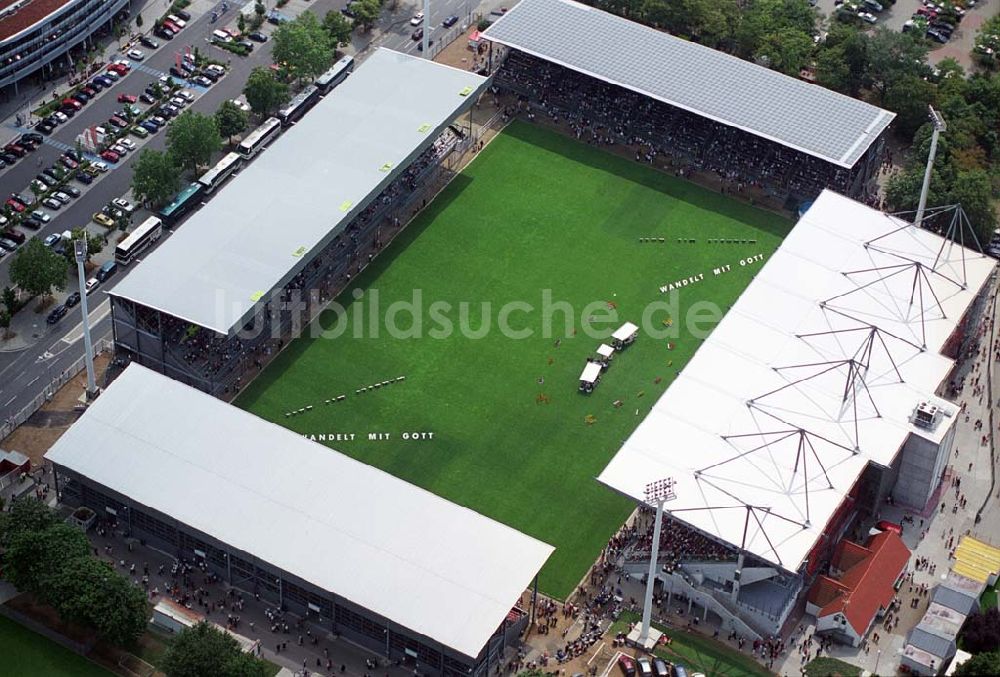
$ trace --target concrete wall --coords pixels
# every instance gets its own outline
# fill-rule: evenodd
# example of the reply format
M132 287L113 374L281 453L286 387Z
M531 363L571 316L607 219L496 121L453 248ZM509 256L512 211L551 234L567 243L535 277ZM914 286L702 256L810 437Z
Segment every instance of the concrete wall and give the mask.
M904 445L897 479L891 495L897 503L919 510L924 508L938 484L954 443L955 431L955 417L943 419L939 425L948 425L949 429L939 445L918 435L911 434Z

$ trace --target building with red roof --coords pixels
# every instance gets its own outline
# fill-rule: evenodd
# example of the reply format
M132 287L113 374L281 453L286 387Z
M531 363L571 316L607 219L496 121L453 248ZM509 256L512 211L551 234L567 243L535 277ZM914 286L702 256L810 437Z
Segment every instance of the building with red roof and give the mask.
M911 553L895 531L882 531L871 538L865 546L845 540L837 546L830 568L830 574L819 576L808 593L806 611L816 617L816 632L829 634L839 641L858 646L874 622L888 610L896 591L895 585L905 569Z

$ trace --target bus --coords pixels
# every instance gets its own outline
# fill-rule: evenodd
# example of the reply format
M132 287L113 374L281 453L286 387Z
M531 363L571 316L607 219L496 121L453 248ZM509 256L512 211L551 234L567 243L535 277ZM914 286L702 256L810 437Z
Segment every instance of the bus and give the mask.
M203 186L199 183L192 183L185 187L159 212L159 216L167 226L171 226L175 224L192 209L200 204L200 199Z
M261 125L244 139L239 145L237 149L238 154L245 160L250 160L259 152L269 144L278 134L281 128L281 123L279 119L274 117L270 117Z
M230 152L223 157L214 167L204 174L197 180L204 188L205 195L212 193L228 179L240 166L242 162L242 157L238 154L234 152Z
M126 266L138 255L152 244L159 240L162 233L162 220L155 216L150 216L117 245L115 251L115 261L122 266Z
M319 99L319 89L314 85L310 85L292 99L287 105L279 111L277 116L280 120L283 126L289 126L301 118Z
M334 88L343 82L349 74L353 71L354 65L354 59L350 56L344 56L329 70L317 78L314 83L320 92L321 96L325 95Z

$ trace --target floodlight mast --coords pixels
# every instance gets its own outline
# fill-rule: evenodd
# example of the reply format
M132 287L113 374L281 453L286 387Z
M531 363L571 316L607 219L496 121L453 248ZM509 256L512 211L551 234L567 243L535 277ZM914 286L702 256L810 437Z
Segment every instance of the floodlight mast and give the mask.
M649 637L650 631L652 599L657 563L664 504L676 498L674 490L675 482L671 477L648 483L645 488L645 498L647 504L655 504L656 510L648 574L647 577L642 619L641 632L639 636L639 644L644 646Z
M87 377L87 386L86 397L88 401L92 400L97 394L93 357L93 353L88 314L88 304L84 265L88 252L88 245L86 237L74 240L74 253L78 272L79 292L81 301L82 323L85 352L85 361Z
M917 210L914 221L916 227L921 227L928 195L931 175L936 153L939 136L941 132L946 131L947 125L941 114L933 109L934 108L928 105L929 117L933 127L931 143Z
M430 49L430 38L429 38L431 30L430 0L423 0L423 12L424 16L423 23L422 45L424 58L431 60Z

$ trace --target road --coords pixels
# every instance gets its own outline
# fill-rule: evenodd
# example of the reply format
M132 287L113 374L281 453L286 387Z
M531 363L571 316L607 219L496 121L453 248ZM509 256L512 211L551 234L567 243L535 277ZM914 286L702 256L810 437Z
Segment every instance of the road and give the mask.
M231 63L229 73L209 89L190 87L199 97L189 108L207 114L213 113L223 101L238 97L250 72L255 66L271 64L271 42L259 45L249 57L241 58L209 45L206 40L213 30L235 22L240 7L232 3L231 9L214 24L210 20L211 11L193 19L172 42L157 39L161 46L155 51L141 48L147 55L128 75L103 92L68 122L57 128L41 148L0 174L3 193L22 192L43 167L51 166L82 130L103 122L123 105L116 102L119 93L139 94L175 63L176 54L190 44L211 57ZM40 338L29 348L16 352L0 352L0 422L7 420L38 396L52 379L75 362L83 353L80 315L75 311L54 326L46 325L40 313L32 326L32 334ZM130 182L129 161L143 148L164 149L166 133L160 132L143 141L130 156L88 188L76 183L84 192L79 198L53 215L52 221L34 235L40 237L87 224L92 216L112 199L128 193ZM409 20L419 9L416 3L400 5L395 14L384 16L375 34L356 36L352 46L361 58L373 47L385 47L418 55ZM487 14L494 9L514 3L491 0L477 6L473 0L436 0L430 13L431 39L440 40L447 30L440 25L447 16L461 16L459 24L450 30L459 30L468 20L471 11ZM91 298L92 337L95 343L111 336L107 291L125 276L120 274L106 282ZM342 9L346 0L313 0L307 4L294 0L281 11L294 16L296 7L307 7L321 17L328 11ZM0 261L0 281L6 284L10 260L9 256ZM5 139L14 136L16 129L12 119L5 124ZM145 216L140 212L132 220L137 224ZM275 27L265 24L261 31L268 33ZM170 236L166 233L160 244Z

